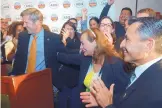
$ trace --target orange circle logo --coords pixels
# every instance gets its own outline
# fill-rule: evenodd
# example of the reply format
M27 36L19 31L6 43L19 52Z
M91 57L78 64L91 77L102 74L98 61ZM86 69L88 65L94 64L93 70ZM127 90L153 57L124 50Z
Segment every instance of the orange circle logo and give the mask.
M89 2L89 6L92 7L96 7L97 5L97 1L95 0L90 0Z
M51 16L51 20L54 22L56 22L58 20L58 16L56 14L52 14Z
M40 1L38 5L38 8L42 9L45 8L45 3L42 1Z
M76 18L78 21L82 19L82 14L78 13L76 16Z
M65 8L69 8L71 5L69 1L64 1L63 6Z

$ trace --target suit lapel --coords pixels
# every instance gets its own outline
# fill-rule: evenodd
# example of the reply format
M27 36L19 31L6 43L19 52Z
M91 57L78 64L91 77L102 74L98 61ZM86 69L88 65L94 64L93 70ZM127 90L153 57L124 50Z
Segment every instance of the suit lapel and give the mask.
M24 50L25 54L29 55L28 54L29 44L30 36L28 33L24 38L26 38L23 40L26 40L22 43L24 43L23 46L24 44L23 49L25 49L25 52Z
M157 70L160 66L161 64L162 66L162 60L161 60L151 66L147 69L146 69L142 75L129 87L126 89L125 94L124 92L122 96L121 94L121 97L119 99L120 103L129 98L133 92L134 92L140 87L142 87L143 83L140 82L145 82L147 78L148 79L152 74L154 74L156 68Z
M108 71L107 68L107 60L105 59L102 67L100 71L101 73L101 78L105 83L106 81L106 77L107 75L106 74L108 73L103 71ZM106 83L106 85L107 85L107 84Z
M84 57L85 60L83 61L82 66L83 64L82 68L83 68L81 72L80 73L80 83L83 84L84 79L88 71L90 65L92 61L92 57Z
M50 46L50 41L51 39L47 32L44 30L44 55L46 67L48 67L48 61L47 63L48 57L48 49L49 51L48 46Z

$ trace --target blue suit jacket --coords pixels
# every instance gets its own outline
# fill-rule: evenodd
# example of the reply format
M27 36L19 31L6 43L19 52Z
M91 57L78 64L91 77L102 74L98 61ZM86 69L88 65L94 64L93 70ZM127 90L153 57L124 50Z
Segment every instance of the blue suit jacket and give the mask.
M75 88L74 88L72 96L71 104L72 108L79 108L83 106L80 99L80 92L84 92L86 89L86 88L83 83L85 77L88 71L90 65L92 61L92 57L86 57L82 55L76 54L71 54L69 55L61 53L58 56L58 60L59 60L65 63L70 64L75 64L80 65L80 69L79 80L78 86ZM101 78L104 82L107 87L109 88L111 84L115 83L115 94L119 94L124 91L126 86L127 86L128 82L128 77L125 73L123 69L123 67L122 62L118 59L114 57L112 59L113 63L107 62L109 61L105 59L103 66L101 69L102 74Z
M162 60L159 61L151 66L146 70L144 72L130 87L126 90L120 98L116 99L117 101L118 102L114 105L106 107L107 108L162 108Z
M60 65L57 61L56 56L58 51L65 51L65 49L63 45L60 40L59 35L55 34L51 32L48 32L44 30L44 50L45 62L46 68L51 68L52 70L52 82L55 86L59 85L57 74L58 74L58 69ZM20 75L25 73L26 66L28 57L28 49L30 36L27 32L23 32L19 34L19 38L17 50L15 57L15 59L12 72L11 74L14 75Z

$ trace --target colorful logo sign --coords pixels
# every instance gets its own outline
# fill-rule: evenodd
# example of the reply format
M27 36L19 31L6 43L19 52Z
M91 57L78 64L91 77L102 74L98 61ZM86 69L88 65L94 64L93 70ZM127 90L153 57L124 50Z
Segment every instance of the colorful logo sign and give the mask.
M92 7L96 7L97 5L97 1L95 0L90 0L89 2L89 6Z
M52 14L51 16L51 20L55 22L58 20L58 16L56 14Z
M11 8L10 7L8 3L4 4L3 3L2 8L3 10L7 10Z
M64 14L62 17L62 19L66 21L71 18L71 15L69 14Z
M24 4L25 9L26 8L30 8L34 7L32 2L28 2Z
M38 8L41 9L45 8L45 3L42 1L41 0L38 4Z
M64 1L63 4L64 9L65 8L69 8L71 5L72 4L68 1Z
M52 27L51 30L53 33L58 33L59 35L60 31L59 28L55 27Z
M84 1L82 0L76 0L75 5L77 8L83 8L84 6Z
M19 2L15 2L14 7L14 9L19 10L21 8L21 4Z
M52 1L49 3L49 7L53 9L55 9L59 7L59 6L58 2L54 1Z

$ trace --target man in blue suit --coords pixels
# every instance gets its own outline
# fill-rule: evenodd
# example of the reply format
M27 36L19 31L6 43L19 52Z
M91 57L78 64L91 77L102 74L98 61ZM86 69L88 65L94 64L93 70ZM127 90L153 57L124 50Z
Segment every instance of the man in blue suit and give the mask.
M121 48L123 49L124 56L124 60L127 62L133 63L137 66L133 72L130 78L130 82L125 91L121 96L114 100L118 100L114 102L113 101L113 92L114 84L111 85L110 89L107 89L105 85L102 80L96 80L92 85L91 92L92 90L93 95L82 94L84 97L85 102L88 103L87 106L88 107L96 106L100 106L104 108L161 108L162 106L162 83L161 85L162 79L162 20L160 20L153 18L150 17L146 18L139 18L133 21L129 21L133 23L129 26L125 38L122 42L121 44ZM91 95L91 100L86 97L90 95Z
M59 85L57 74L58 74L58 69L60 64L57 62L56 57L57 54L55 53L63 49L64 52L64 47L59 38L59 35L47 31L43 29L42 25L43 21L43 16L41 12L35 8L28 8L21 13L22 19L24 23L24 27L26 27L27 31L19 34L18 45L12 72L11 74L14 75L18 75L25 74L25 73L38 71L42 70L46 68L51 68L52 70L52 82L55 86ZM35 45L35 50L36 56L34 60L32 57L33 61L31 62L35 62L34 68L29 70L31 71L28 71L29 65L31 64L30 59L31 61L31 56L34 56L35 54L31 53L33 50L33 45ZM32 43L35 41L35 44ZM35 38L36 36L36 40Z

